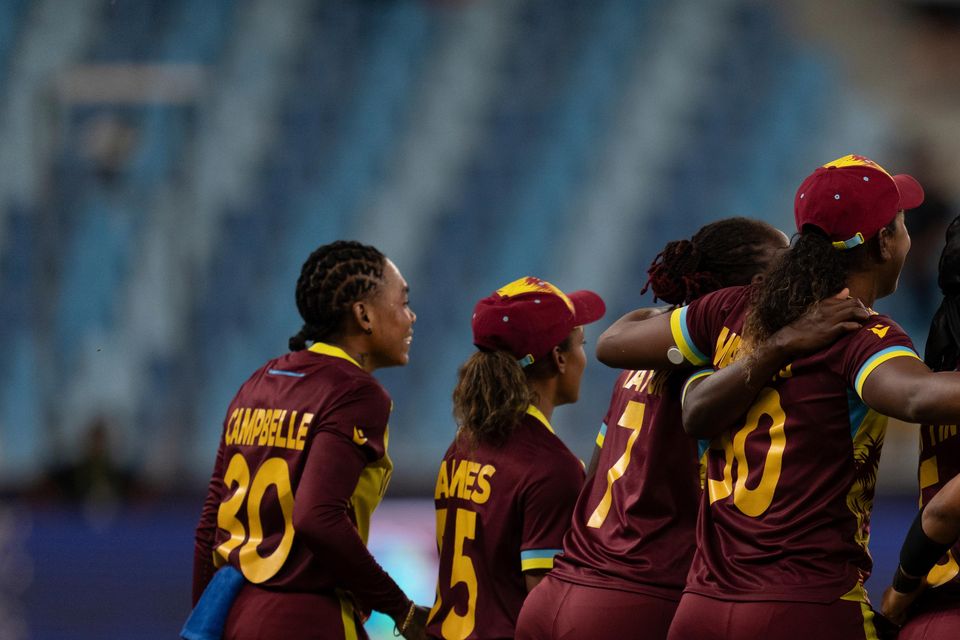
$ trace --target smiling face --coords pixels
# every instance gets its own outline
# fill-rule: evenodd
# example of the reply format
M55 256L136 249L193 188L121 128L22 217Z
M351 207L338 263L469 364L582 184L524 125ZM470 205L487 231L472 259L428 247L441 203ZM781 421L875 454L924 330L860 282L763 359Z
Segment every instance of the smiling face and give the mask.
M416 315L409 306L409 287L397 268L388 258L384 265L382 283L375 294L365 305L371 332L367 338L367 349L372 369L385 367L406 365L409 360L409 350L413 335L413 326L416 320Z

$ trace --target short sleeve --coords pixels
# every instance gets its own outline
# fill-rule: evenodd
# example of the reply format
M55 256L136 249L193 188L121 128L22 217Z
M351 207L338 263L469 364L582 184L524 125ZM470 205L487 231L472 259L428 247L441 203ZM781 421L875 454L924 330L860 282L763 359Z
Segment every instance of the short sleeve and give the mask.
M715 342L723 327L723 322L729 315L734 306L741 302L749 289L745 287L732 287L708 294L696 300L689 305L678 308L671 312L670 325L672 336L677 347L688 362L696 366L708 365L711 361Z
M715 370L711 368L704 368L696 370L691 374L687 378L683 384L681 395L681 407L683 406L687 392L693 382L704 378L715 373Z
M559 464L544 464L544 468L551 471L536 477L524 491L521 508L523 521L520 551L521 571L548 570L552 568L554 556L562 552L563 537L571 525L573 510L584 480L584 472L581 464L570 454Z
M894 358L901 357L919 358L912 342L900 326L884 315L875 315L869 323L855 333L844 345L840 360L842 368L841 373L858 395L862 397L862 389L865 381L878 366Z
M333 406L330 412L325 416L320 428L331 430L349 439L369 463L384 457L387 450L387 426L392 407L391 401L387 393L373 378L355 383Z

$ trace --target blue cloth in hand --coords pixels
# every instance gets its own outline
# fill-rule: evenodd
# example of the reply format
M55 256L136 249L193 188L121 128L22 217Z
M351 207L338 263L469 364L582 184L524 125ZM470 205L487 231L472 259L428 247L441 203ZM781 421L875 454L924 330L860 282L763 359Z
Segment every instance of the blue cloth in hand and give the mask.
M180 633L180 637L185 640L221 640L226 622L231 607L245 581L243 575L231 565L226 565L217 571L203 592Z

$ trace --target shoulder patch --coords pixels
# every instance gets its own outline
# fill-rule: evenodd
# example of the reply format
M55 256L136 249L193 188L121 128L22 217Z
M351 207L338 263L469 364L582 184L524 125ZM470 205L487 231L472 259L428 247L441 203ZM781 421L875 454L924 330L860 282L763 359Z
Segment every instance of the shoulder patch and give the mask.
M886 335L890 326L886 325L879 324L873 327L870 327L870 331L876 334L879 338L883 339Z

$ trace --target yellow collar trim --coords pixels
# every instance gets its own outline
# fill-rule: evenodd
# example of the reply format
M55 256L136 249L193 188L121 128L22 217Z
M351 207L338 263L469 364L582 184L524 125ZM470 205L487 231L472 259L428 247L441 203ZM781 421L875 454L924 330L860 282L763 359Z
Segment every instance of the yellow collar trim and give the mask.
M555 433L545 415L535 406L531 404L526 408L526 414L530 415L534 417L543 424L546 429L552 433Z
M342 349L339 347L326 343L321 342L317 342L309 347L309 351L316 353L344 359L352 363L362 369L362 366Z

